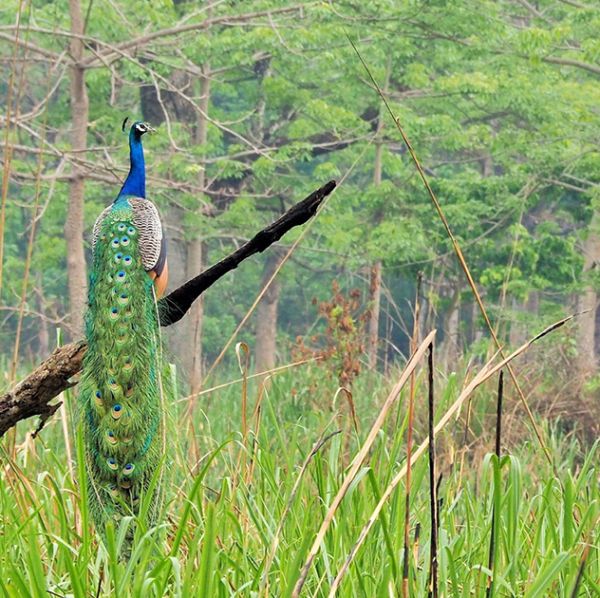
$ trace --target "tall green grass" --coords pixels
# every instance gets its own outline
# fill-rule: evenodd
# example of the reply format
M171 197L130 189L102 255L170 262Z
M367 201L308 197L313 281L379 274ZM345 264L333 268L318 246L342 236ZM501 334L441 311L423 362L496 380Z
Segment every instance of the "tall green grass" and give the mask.
M83 450L71 422L67 440L58 417L50 422L37 440L20 445L14 461L2 454L0 561L0 591L7 596L145 596L290 596L317 531L389 389L384 381L361 377L352 392L359 428L355 427L347 404L332 389L319 379L319 369L280 373L263 393L259 413L250 418L259 390L257 384L249 386L249 434L242 436L240 387L223 388L211 400L209 413L198 412L194 427L202 454L199 463L190 462L186 439L177 434L188 425L176 425L172 440L175 450L171 499L162 529L137 530L130 560L118 558L129 520L114 523L103 546L91 528L82 489L83 468L68 462L65 441L71 442L75 456ZM535 440L512 441L499 460L493 453L493 384L478 391L473 403L478 422L486 422L489 451L473 450L460 457L464 422L458 421L438 437L438 468L443 476L440 487L439 556L440 597L484 596L489 579L488 561L493 509L496 529L494 597L600 596L599 518L600 506L598 443L585 451L574 439L544 425L549 447L561 478L557 479ZM396 414L391 414L337 512L308 576L301 595L324 597L383 492L405 461L406 396L400 395ZM400 483L343 578L338 596L395 596L401 593L405 490ZM429 565L429 500L427 459L422 457L413 464L411 486L411 538L418 524L421 531L418 544L412 543L409 582L410 596L426 596ZM426 386L417 380L415 433L417 443L426 436ZM437 416L457 397L458 382L437 377ZM66 412L70 416L74 398L68 394Z

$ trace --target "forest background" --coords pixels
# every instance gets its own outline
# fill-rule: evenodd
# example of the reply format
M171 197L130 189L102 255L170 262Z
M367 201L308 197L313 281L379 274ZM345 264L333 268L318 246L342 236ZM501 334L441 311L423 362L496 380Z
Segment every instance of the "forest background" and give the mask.
M3 0L0 4L1 195L0 200L0 389L10 389L61 343L82 338L93 223L103 208L113 201L128 170L127 136L120 130L124 117L146 120L159 131L144 137L148 197L159 206L169 243L170 290L222 258L315 189L335 178L337 185L314 218L218 281L179 323L164 329L177 398L173 407L169 498L162 524L147 531L138 526L129 563L119 557L129 518L108 527L104 543L90 525L76 389L59 388L61 407L36 437L31 418L6 434L0 448L0 590L9 596L350 596L445 596L594 597L600 594L598 450L600 433L600 275L600 7L597 0L345 0L325 2L134 0ZM483 304L478 303L396 124L403 126L468 264ZM579 314L517 356L502 384L489 368L505 353L571 313ZM0 404L5 413L15 406L7 393Z
M595 3L566 0L309 2L296 4L270 1L154 2L8 0L0 11L0 49L3 163L0 226L0 349L6 386L52 350L59 328L64 339L82 337L92 225L102 208L112 201L128 168L127 142L120 125L125 116L147 120L160 132L145 139L149 197L159 206L169 241L170 289L222 257L314 188L335 177L340 184L269 287L253 315L235 338L249 344L256 372L297 358L327 353L328 314L346 309L360 333L357 367L385 372L408 355L417 277L422 274L421 332L437 327L440 360L449 371L490 351L486 328L468 285L398 132L350 44L353 39L413 143L464 253L503 344L513 346L568 312L583 311L576 324L555 335L534 364L521 364L526 392L543 400L551 387L559 398L551 406L593 428L600 338L598 291L600 168L598 107L600 103L600 11ZM268 252L251 260L217 284L169 334L171 356L192 394L201 390L203 377L300 233L291 233ZM235 365L236 354L230 349L223 362Z

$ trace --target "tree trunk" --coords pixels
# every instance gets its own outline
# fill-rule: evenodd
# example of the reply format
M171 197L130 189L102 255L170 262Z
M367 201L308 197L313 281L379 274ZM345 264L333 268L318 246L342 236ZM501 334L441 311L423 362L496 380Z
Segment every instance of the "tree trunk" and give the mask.
M38 336L37 357L40 361L48 355L50 351L50 335L48 327L48 323L45 318L41 318L39 323ZM36 300L38 311L42 314L44 313L45 305L44 306L43 283L41 273L36 274L37 295Z
M275 278L257 306L256 325L255 360L255 370L259 372L271 369L275 366L276 356L276 340L278 305L281 288L280 282ZM267 284L281 262L283 256L280 251L275 251L266 258L261 284L261 290Z
M87 284L84 248L84 175L80 167L74 165L70 184L68 209L64 228L67 246L67 266L70 318L70 331L73 338L79 338L83 332L83 321L87 291ZM85 81L85 69L78 65L83 57L83 41L79 38L74 36L70 42L70 52L74 61L71 71L71 79L70 83L72 124L71 141L72 148L82 158L87 146L87 132L89 105ZM69 7L71 23L71 33L77 36L84 35L84 23L79 0L69 0Z
M444 335L443 354L446 367L451 370L455 370L458 363L460 352L459 334L460 312L460 293L458 289L454 289L450 305L446 313L444 324Z
M368 341L368 348L369 368L374 371L377 366L378 349L379 339L379 321L381 301L382 267L381 261L376 261L370 269L369 300Z
M186 354L187 358L187 368L190 378L190 394L195 394L200 391L202 382L202 349L203 299L201 298L191 307L188 325L187 348ZM199 145L205 145L207 141L208 122L206 118L209 104L210 90L209 65L205 63L202 68L203 72L200 83L200 96L199 106L201 111L198 120L195 138L195 143ZM188 243L186 259L187 276L188 280L203 269L203 242L201 238L195 238ZM206 179L204 165L199 173L198 184L202 189L205 185ZM194 410L195 398L190 401L190 410Z
M523 314L528 314L528 302L520 302L513 298L511 308L511 319L508 338L509 338L509 346L512 348L516 348L522 345L527 339L527 326L523 317Z
M578 339L578 355L577 364L580 375L586 377L594 373L598 365L595 347L596 325L596 311L598 307L598 295L590 282L586 281L587 286L579 297L578 306L578 311L583 312L579 318ZM591 273L600 263L600 237L598 229L600 222L597 212L594 212L588 231L588 235L583 247L584 259L584 265L583 274L585 280Z
M370 271L369 300L370 309L369 313L368 330L368 340L367 349L369 368L374 371L377 366L377 362L379 338L379 321L381 301L382 264L379 259L372 266ZM376 144L374 167L373 184L378 187L381 183L382 177L382 153L383 147L380 140ZM381 136L383 118L380 113L377 135ZM376 221L380 220L380 215L376 215Z

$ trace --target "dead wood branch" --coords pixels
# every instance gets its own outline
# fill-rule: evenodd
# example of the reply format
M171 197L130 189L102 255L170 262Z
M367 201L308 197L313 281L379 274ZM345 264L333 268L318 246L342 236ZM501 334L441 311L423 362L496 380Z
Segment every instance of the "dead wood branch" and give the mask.
M61 403L49 404L53 399L63 391L76 383L69 380L81 370L83 357L86 349L86 341L78 341L56 349L41 365L9 391L0 397L0 437L21 420L40 415L42 424L58 409ZM324 198L332 192L336 185L335 181L330 181L284 213L280 218L259 232L248 242L228 256L181 286L159 302L162 326L168 326L180 320L198 297L218 280L250 256L263 251L276 242L289 230L306 222L313 216Z

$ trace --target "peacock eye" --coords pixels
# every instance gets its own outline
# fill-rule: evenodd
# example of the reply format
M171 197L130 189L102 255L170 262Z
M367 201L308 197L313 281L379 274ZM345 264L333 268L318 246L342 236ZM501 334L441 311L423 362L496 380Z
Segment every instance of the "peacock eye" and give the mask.
M127 463L124 467L122 471L123 475L131 475L135 468L135 465L132 463Z
M126 276L126 273L122 270L117 273L117 279L120 281L124 280Z
M107 461L107 463L110 469L115 470L119 467L118 466L114 458L108 458Z
M125 256L123 260L125 265L128 266L132 263L132 259L131 256L127 255L128 256Z
M122 406L118 403L113 406L111 416L116 420L120 418L123 412Z
M115 261L118 262L123 258L123 254L120 252L118 252L114 257Z
M118 230L118 231L122 232L126 229L126 225L124 223L120 223L117 228Z
M123 236L121 239L121 244L124 246L128 246L130 242L129 238L127 236Z
M119 240L118 238L114 238L111 243L112 247L115 248L119 246Z
M134 236L136 232L136 229L133 227L131 226L127 228L127 232L130 236Z

